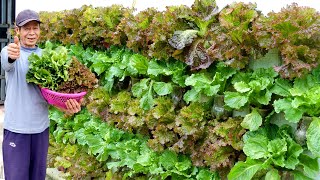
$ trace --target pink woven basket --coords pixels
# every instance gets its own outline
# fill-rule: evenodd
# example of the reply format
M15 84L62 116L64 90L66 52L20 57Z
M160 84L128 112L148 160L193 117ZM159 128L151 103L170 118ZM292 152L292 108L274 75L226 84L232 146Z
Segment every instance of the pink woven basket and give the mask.
M80 101L86 94L86 92L74 93L75 94L61 93L50 90L46 88L40 88L43 96L47 101L49 104L57 106L65 109L67 108L65 104L66 101L70 99L74 99L80 102Z

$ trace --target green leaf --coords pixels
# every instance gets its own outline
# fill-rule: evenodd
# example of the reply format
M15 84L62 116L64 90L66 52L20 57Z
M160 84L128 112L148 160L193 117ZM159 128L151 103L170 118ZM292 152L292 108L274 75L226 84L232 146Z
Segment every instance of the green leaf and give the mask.
M274 85L271 89L270 91L275 94L286 97L291 95L289 89L293 88L292 87L292 86L289 81L289 80L284 79L280 78L278 79L276 79Z
M271 154L273 156L280 156L284 154L287 150L287 142L283 139L277 138L275 139L274 139L268 142L268 150Z
M204 86L203 93L208 96L213 96L217 94L220 88L220 85L218 84L219 85L209 86L204 85L203 88Z
M187 103L192 102L197 102L200 98L200 93L195 90L196 89L192 89L188 91L184 94L183 98L185 102L186 101Z
M249 159L247 159L246 162L242 162L242 161L237 162L228 175L228 180L250 180L258 171L262 169L262 164L261 162Z
M153 165L148 167L148 172L149 170L150 174L155 174L156 175L160 174L164 174L165 172L162 167L160 167L157 165ZM169 171L168 171L166 172L171 172Z
M55 158L55 162L56 161L54 165L57 166L61 166L65 168L68 168L72 166L72 163L68 160L63 157L58 156Z
M292 107L291 100L287 98L285 99L283 99L275 100L273 105L275 110L275 112L279 113L279 112L283 111L285 114L285 118L289 121L296 123L302 118L303 112L301 109L297 109Z
M269 156L268 147L268 139L267 137L260 134L256 134L258 135L248 137L245 142L244 145L243 150L246 155L253 159L267 158Z
M68 72L71 63L71 59L68 55L68 51L66 47L62 46L58 46L53 49L52 43L46 43L47 47L44 48L41 56L36 55L38 54L33 53L29 56L28 60L29 62L28 67L29 67L28 71L26 75L26 82L32 82L44 88L48 88L52 90L57 90L60 83L67 81L69 77Z
M304 112L300 109L297 109L293 108L291 109L287 109L285 112L285 118L289 121L293 122L294 123L298 123L299 121L302 117Z
M307 144L308 148L312 153L314 155L319 158L320 158L320 123L320 119L315 117L313 117L313 120L309 126L308 130L307 131L306 138L307 136Z
M187 86L185 85L185 81L188 76L182 73L174 73L172 77L172 82L176 83L177 84L182 87L183 87Z
M156 156L155 152L148 148L146 144L140 152L141 153L137 158L136 164L137 163L138 163L144 166L149 166L153 164L154 158Z
M100 154L104 152L104 147L105 149L106 144L100 136L95 136L91 135L86 137L86 141L89 146L89 148L92 153L92 154L97 155L95 154Z
M114 65L109 68L107 73L106 78L107 79L109 80L114 78L115 77L121 78L123 76L124 72L119 66L115 65Z
M312 179L304 175L302 172L298 171L293 171L294 179L295 180L312 180Z
M57 122L57 123L61 122L62 118L60 117L63 117L63 112L55 108L51 109L50 108L49 119Z
M140 102L140 107L145 110L149 110L154 106L154 102L152 90L152 86L151 86L148 92L143 95L139 102Z
M158 76L159 75L164 73L165 71L166 66L165 65L164 63L157 61L153 60L149 62L147 73L150 75ZM169 75L169 74L170 73L166 74Z
M250 80L250 82L248 83L251 88L255 91L258 92L267 88L271 83L268 77L259 77L258 79L254 80L255 79Z
M235 92L225 92L225 101L226 105L232 108L238 109L245 105L248 101L248 97L240 94L241 93Z
M262 118L261 116L256 109L253 109L251 113L246 115L241 124L241 126L245 128L251 130L249 131L254 131L258 129L262 124Z
M185 84L188 86L195 86L196 84L200 85L205 84L211 84L212 82L212 81L206 74L202 73L196 73L198 74L193 74L185 80Z
M159 163L167 170L170 170L174 168L176 163L177 163L178 159L178 157L176 153L172 151L168 150L165 150L161 155L159 159Z
M272 156L272 161L275 163L273 164L283 167L285 166L284 160L285 162L285 153L287 150L287 144L285 140L284 139L276 138L276 139L269 141L267 146L268 148L268 150Z
M309 74L304 77L300 78L296 78L294 82L294 86L290 91L293 96L300 96L304 94L306 92L308 92L308 90L317 85L317 80L312 77L311 74Z
M192 167L192 164L190 159L185 156L180 156L180 157L179 161L175 163L175 168L179 171L181 172L186 170Z
M300 97L298 96L294 98L291 104L293 108L297 108L296 109L304 105L308 105L308 101L307 103L308 99L307 101L306 98Z
M197 175L196 178L198 180L213 180L218 179L216 176L216 174L211 172L212 171L210 171L206 169L201 169Z
M102 82L104 83L102 83L104 88L109 92L111 92L112 89L114 84L114 79L109 80L105 79L106 80Z
M117 171L119 167L123 166L121 165L121 161L117 161L115 162L107 162L106 164L107 168L113 170Z
M319 172L319 168L318 159L316 158L311 158L310 156L303 154L302 153L299 157L300 163L303 167L304 173L309 177L313 179L317 179L316 178Z
M236 82L234 85L234 87L237 91L242 93L247 92L251 90L251 87L246 83L242 81L240 82Z
M132 66L133 67L140 73L138 74L147 74L148 68L148 59L144 56L139 54L135 54L130 57L130 63Z
M141 80L139 81L141 82L136 83L133 85L131 90L133 95L133 96L137 97L141 97L144 93L144 92L148 90L149 83L150 79L143 79Z
M260 104L267 105L270 103L272 94L269 90L263 90L265 91L261 91L257 94L252 95L253 98L257 100L256 101L260 103Z
M99 75L100 75L108 69L110 65L104 62L101 61L97 61L93 63L90 68L92 68L94 72L98 74Z
M109 156L109 152L106 150L105 149L102 153L98 154L98 156L96 158L97 160L102 162L107 160Z
M84 132L86 130L82 128L83 129L79 129L79 130L75 132L75 136L77 140L77 143L81 145L85 145L87 144L86 135Z
M173 89L172 85L171 83L159 82L154 82L153 84L153 88L156 93L161 96L167 95L171 93L172 93Z
M265 177L266 180L281 180L281 176L279 174L278 170L274 169L270 169L272 170L268 171Z
M303 151L303 148L298 144L290 138L287 138L288 147L286 155L285 166L286 168L294 170L295 169L297 164L299 163L299 159L298 158Z
M219 62L216 66L217 68L217 72L215 73L220 75L220 77L218 78L214 78L215 81L220 80L224 81L230 78L235 74L237 73L237 69L231 67L227 65L223 62Z

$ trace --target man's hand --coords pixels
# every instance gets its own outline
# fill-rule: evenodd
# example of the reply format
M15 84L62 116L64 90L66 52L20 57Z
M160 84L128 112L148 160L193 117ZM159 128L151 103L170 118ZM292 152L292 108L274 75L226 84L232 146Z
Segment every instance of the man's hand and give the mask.
M73 99L68 99L70 100L67 100L65 104L66 104L67 109L65 110L67 114L73 114L78 112L81 111L81 101L83 100L80 100L80 103Z
M8 50L7 48L8 53L8 57L12 59L13 60L15 60L19 58L20 56L20 44L19 39L16 35L14 38L14 43L10 43L8 46Z

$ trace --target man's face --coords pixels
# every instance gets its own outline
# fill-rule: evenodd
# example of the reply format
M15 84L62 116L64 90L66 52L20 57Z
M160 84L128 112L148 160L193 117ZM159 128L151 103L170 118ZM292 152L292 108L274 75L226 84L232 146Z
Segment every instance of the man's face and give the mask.
M22 46L29 48L34 48L39 38L40 34L40 26L38 22L36 21L31 21L21 27L16 29L18 34L20 35L20 42Z

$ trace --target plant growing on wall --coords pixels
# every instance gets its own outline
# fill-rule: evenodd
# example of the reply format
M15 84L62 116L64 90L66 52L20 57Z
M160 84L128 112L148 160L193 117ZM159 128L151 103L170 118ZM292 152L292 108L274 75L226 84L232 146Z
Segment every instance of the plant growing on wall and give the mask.
M308 7L300 7L295 3L284 8L283 7L279 13L270 12L267 17L262 17L252 24L253 33L258 42L260 47L268 49L277 48L280 50L283 61L282 65L275 67L282 77L292 79L295 77L300 77L308 73L317 66L320 57L319 46L319 36L320 28L318 19L320 14L315 9Z

